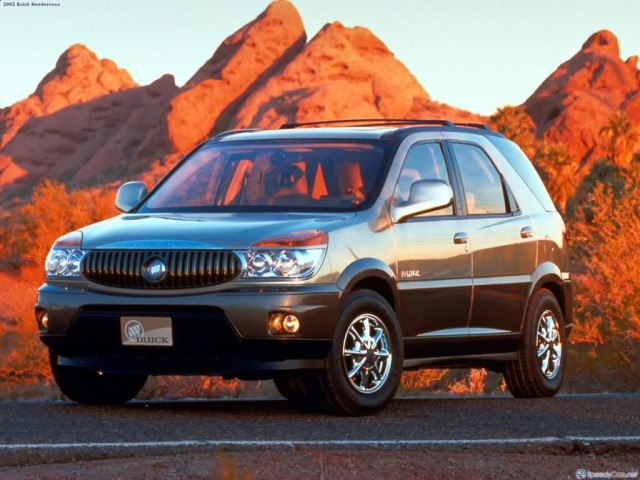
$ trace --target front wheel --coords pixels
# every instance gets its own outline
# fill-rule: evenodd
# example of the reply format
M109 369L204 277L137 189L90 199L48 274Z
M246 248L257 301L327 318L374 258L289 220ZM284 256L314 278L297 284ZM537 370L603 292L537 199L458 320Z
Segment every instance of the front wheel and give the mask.
M557 300L553 293L546 289L540 289L534 296L531 302L524 329L524 338L523 345L517 360L507 363L504 376L506 384L510 392L517 398L537 398L554 396L560 389L564 376L567 353L566 335L563 316Z
M382 409L394 396L402 373L403 349L401 330L394 311L385 299L374 291L360 290L351 294L347 299L337 326L332 347L326 359L324 369L315 375L311 389L315 390L320 401L328 409L336 413L351 415L369 414Z
M305 383L305 374L301 372L288 372L274 377L273 381L279 393L285 398L291 401L299 403L310 400L310 396Z
M109 404L113 405L124 404L136 396L145 384L147 376L143 375L109 374L84 368L57 365L57 356L54 352L50 352L50 363L54 380L64 395L74 402L85 404Z

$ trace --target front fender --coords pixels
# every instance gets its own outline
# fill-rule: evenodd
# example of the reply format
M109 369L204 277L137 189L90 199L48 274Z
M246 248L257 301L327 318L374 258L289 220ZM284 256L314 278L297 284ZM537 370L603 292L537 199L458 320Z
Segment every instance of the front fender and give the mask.
M390 295L392 307L399 306L399 301L396 275L390 266L375 258L360 258L351 263L342 273L336 283L341 292L341 303L345 298L359 283L367 282L367 285L383 287L383 284L387 294L380 292L384 296Z

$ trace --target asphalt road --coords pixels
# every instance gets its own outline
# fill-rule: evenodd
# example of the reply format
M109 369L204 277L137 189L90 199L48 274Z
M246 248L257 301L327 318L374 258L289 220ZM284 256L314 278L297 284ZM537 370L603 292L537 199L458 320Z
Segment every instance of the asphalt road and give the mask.
M355 418L317 414L283 400L239 400L136 402L120 407L81 406L67 402L0 402L0 467L127 457L192 454L220 449L230 452L306 448L328 450L372 450L487 451L551 454L578 452L594 455L624 452L640 462L640 395L577 395L538 400L521 400L508 397L440 397L397 399L378 415Z

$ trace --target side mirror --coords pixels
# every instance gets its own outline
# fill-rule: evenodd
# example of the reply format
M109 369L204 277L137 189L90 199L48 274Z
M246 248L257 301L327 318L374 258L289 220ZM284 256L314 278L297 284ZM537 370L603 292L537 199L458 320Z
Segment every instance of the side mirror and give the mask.
M397 223L409 217L438 209L447 206L452 202L453 194L450 186L445 181L433 179L434 180L420 180L413 183L410 190L409 198L406 202L391 206L391 215L393 223Z
M147 187L143 182L133 181L124 184L120 187L117 193L115 204L117 208L125 213L129 211L139 203L141 199L145 197L147 193Z

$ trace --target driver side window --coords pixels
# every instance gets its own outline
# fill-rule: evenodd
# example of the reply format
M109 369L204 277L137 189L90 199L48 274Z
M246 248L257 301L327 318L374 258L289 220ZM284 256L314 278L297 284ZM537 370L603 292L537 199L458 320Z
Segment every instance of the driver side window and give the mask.
M413 146L409 151L407 155L397 183L394 196L398 202L405 202L408 200L411 186L414 182L421 180L431 180L435 179L444 181L450 185L450 181L441 143L424 143ZM453 205L449 206L420 215L420 217L433 216L453 215Z

